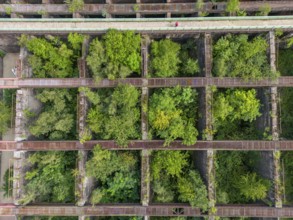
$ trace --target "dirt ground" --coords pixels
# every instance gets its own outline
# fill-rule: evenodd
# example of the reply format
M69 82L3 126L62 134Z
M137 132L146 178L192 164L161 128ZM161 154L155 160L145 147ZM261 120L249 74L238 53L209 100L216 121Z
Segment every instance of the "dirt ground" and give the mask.
M12 216L0 216L0 220L16 220L16 217Z
M15 67L17 59L19 58L19 53L8 53L4 56L3 61L3 77L9 78L13 78L15 77L12 72L12 69Z

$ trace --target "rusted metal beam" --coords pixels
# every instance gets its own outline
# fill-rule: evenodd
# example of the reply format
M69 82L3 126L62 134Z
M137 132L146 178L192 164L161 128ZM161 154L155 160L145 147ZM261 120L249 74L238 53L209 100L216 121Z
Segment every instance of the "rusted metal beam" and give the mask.
M169 146L164 146L164 140L138 140L130 141L128 147L121 147L117 145L114 141L109 140L94 140L92 141L88 141L82 144L78 141L24 141L20 142L12 141L0 141L0 151L13 151L17 150L32 151L47 151L54 150L58 151L85 150L91 150L97 144L101 145L104 149L115 150L206 150L210 149L219 150L233 150L256 151L271 151L276 150L289 151L293 150L293 140L283 141L260 141L262 140L250 141L243 140L235 141L197 141L195 145L187 146L183 145L181 141L176 141L172 142Z
M151 3L145 4L141 3L129 4L111 4L110 6L107 4L85 4L82 10L78 11L80 13L84 15L97 14L101 15L104 9L110 14L129 15L137 14L135 13L152 14L172 13L177 14L191 14L202 10L209 13L220 13L225 12L227 3L223 2L215 3L208 2L203 4L201 9L197 8L196 3L191 3L187 1L183 1L179 3L170 2L169 4L163 3ZM64 15L73 14L68 10L68 6L65 4L4 4L0 8L0 12L5 13L5 8L10 7L14 13L23 14L38 14L42 11L52 15ZM275 12L284 11L293 11L293 1L286 1L270 1L262 2L264 1L248 2L240 2L240 9L248 12L252 12L259 11L261 7L266 5L270 5L271 11ZM135 9L135 5L139 6L138 9Z
M131 84L136 87L146 87L151 88L166 87L170 87L178 85L185 87L189 87L198 88L212 85L221 88L246 87L293 87L293 76L284 76L279 78L276 80L271 80L267 79L256 81L245 81L239 78L226 77L222 78L218 77L193 77L171 78L150 78L146 79L140 78L134 78L120 79L112 80L104 79L97 83L93 79L89 78L66 78L62 79L58 78L39 78L29 79L7 78L0 78L0 89L11 88L77 88L83 86L93 88L108 88L115 87L120 84Z
M110 205L103 205L79 207L70 205L53 205L15 206L8 204L0 205L0 216L7 216L17 215L24 216L142 216L146 215L151 216L207 216L207 214L202 212L197 208L193 208L187 205L181 204L154 205L146 206L142 206L138 204ZM217 206L217 211L216 216L225 217L283 217L281 218L289 217L293 217L293 207L285 207L280 209L272 207L252 205L238 205L232 206L226 205L228 206Z

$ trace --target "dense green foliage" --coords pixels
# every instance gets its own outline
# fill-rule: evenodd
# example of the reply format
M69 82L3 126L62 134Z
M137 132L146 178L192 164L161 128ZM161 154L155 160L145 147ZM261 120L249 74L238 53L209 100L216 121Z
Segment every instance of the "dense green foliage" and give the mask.
M138 202L139 200L140 173L139 168L139 162L137 156L139 156L135 153L127 151L116 151L102 150L100 146L96 146L93 151L93 155L91 159L86 163L86 169L87 175L95 178L98 183L97 189L92 192L91 199L92 204L104 203L127 202Z
M285 191L284 189L285 195L285 201L282 201L286 204L292 204L293 202L293 159L292 161L293 156L293 152L289 151L285 152L282 152L282 154L281 159L284 165L284 170L283 170L285 177L285 181L284 185Z
M292 76L293 74L293 61L292 63L293 57L293 50L291 49L281 49L283 50L279 50L278 57L278 69L282 76Z
M11 119L11 111L10 107L9 107L2 101L0 101L0 133L4 133L8 130L8 126Z
M70 203L74 202L75 196L74 191L74 187L75 179L73 173L76 163L76 152L48 151L50 152L38 152L34 153L29 156L28 160L32 167L28 172L26 172L25 178L27 182L25 186L25 192L23 197L20 202L23 204L27 204L33 202L53 202Z
M84 0L65 0L65 2L68 6L69 8L69 12L73 13L77 11L82 10L84 6Z
M213 109L213 126L214 130L217 134L216 138L219 139L256 139L258 134L255 129L252 123L260 115L260 101L256 97L256 90L252 89L248 90L234 89L229 89L223 92L218 92L214 94Z
M261 200L265 199L270 186L270 182L268 180L264 179L257 174L256 173L254 168L258 159L258 153L256 152L223 151L217 152L216 159L216 177L217 185L216 189L217 195L217 202L222 204L231 203L247 203L252 202L257 200Z
M264 38L259 36L254 38L251 41L247 35L243 34L237 35L233 35L229 34L223 37L222 37L214 44L213 49L213 73L215 76L226 77L241 77L247 80L257 80L261 79L265 77L274 78L278 77L278 72L272 70L271 71L266 52L268 47L268 44Z
M77 58L81 57L81 47L85 36L77 33L72 33L74 34L69 34L67 42L62 41L60 38L51 36L46 39L45 38L29 37L25 35L22 35L19 42L21 46L25 46L31 54L28 59L33 71L33 76L39 78L60 78L73 77L78 76Z
M165 140L165 145L169 145L173 140L180 138L183 140L183 144L187 145L191 145L195 143L197 139L198 133L195 125L197 108L197 92L190 88L181 88L179 86L172 88L167 88L155 90L155 92L151 95L150 100L149 111L150 133L156 136Z
M202 180L199 173L190 165L190 154L186 152L178 151L158 151L153 154L153 159L151 165L151 176L153 185L153 189L155 202L174 202L179 201L184 202L188 202L194 207L198 207L205 211L208 209L207 189Z
M100 90L97 92L93 92L86 88L83 88L79 91L84 91L89 100L92 104L92 106L89 110L87 117L87 122L89 127L93 133L97 134L99 139L113 139L121 146L127 146L129 139L135 139L140 137L139 120L140 122L140 111L138 106L139 100L140 95L138 90L134 87L130 85L120 85L113 90L109 89Z
M281 113L280 118L281 124L280 122L281 127L280 128L282 137L288 139L293 139L293 113L292 115L293 103L292 101L293 97L293 88L282 88L280 91L280 97L281 95L280 103L280 107Z
M158 77L184 76L193 76L200 71L198 62L199 61L191 57L196 57L196 43L192 40L186 41L188 42L182 45L182 46L178 43L174 42L169 39L165 39L158 41L153 41L151 45L151 55L150 70L152 75Z
M98 79L105 78L111 79L120 78L124 78L128 76L133 73L136 73L140 75L141 57L140 51L141 39L140 35L136 34L131 31L127 31L123 32L111 29L105 34L100 41L97 37L92 41L90 45L89 54L87 58L87 62L93 74L94 78Z
M15 102L16 98L15 96L16 92L16 89L4 89L3 92L3 101L0 101L0 133L5 133L8 129L10 127L9 124L14 117L14 111L13 106L15 106Z
M63 139L75 139L76 137L75 125L76 109L76 90L62 89L44 89L39 91L36 97L43 104L42 111L38 116L30 127L30 132L35 136L42 139L58 140Z
M6 197L12 197L13 191L13 167L10 168L6 170L4 175L3 178L3 182L4 182L2 186L1 185L1 190L5 191L4 192L3 196Z

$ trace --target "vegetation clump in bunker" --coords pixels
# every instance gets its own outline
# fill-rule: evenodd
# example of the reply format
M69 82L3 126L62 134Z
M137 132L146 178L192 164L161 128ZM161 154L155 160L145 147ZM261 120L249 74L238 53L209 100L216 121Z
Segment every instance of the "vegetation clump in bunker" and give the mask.
M19 40L19 44L24 47L29 51L28 62L32 69L33 77L38 78L61 78L78 77L78 68L77 61L81 56L81 50L82 44L85 38L85 35L74 33L70 33L65 41L61 38L49 35L48 37L32 37L25 35L21 35Z
M153 195L153 201L162 203L181 202L188 202L191 206L200 208L204 211L207 211L208 207L207 189L199 173L195 168L191 160L192 158L190 152L180 151L173 151L163 150L153 152L151 166L151 175Z
M250 80L259 80L267 77L274 79L278 77L279 73L276 71L271 70L268 59L267 54L267 50L269 46L265 38L261 36L251 38L248 34L243 34L237 35L227 34L219 39L213 46L213 69L212 71L214 76L225 77L240 77L247 81Z
M88 112L87 117L87 122L89 129L93 132L95 137L99 139L104 139L109 140L114 139L120 147L121 146L126 147L130 139L137 139L141 137L140 130L140 116L139 99L140 97L139 90L133 86L129 85L120 85L114 89L101 89L96 92L92 91L88 88L81 88L80 91L84 92L91 104L91 107Z
M132 151L115 151L103 150L98 144L92 152L92 156L91 157L86 164L86 170L87 176L95 178L97 188L93 190L91 196L90 203L94 205L94 204L105 203L136 203L140 201L140 166L139 156L138 152Z
M184 145L190 145L195 144L198 134L198 130L196 129L197 103L198 93L194 90L190 88L182 88L178 86L172 88L168 88L156 89L150 97L149 114L149 118L150 130L149 135L151 139L152 136L164 139L165 141L164 145L167 146L175 140L178 139L182 139Z
M195 40L187 40L187 42L182 44L173 41L169 39L163 39L159 41L154 41L151 43L150 60L150 70L151 76L158 77L165 77L188 76L193 76L197 75L200 71L200 69L197 58L197 53L196 44Z

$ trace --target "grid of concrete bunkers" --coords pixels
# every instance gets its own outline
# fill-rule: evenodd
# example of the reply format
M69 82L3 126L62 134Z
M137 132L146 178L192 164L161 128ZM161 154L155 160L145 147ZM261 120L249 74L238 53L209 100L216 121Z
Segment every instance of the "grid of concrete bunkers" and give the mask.
M272 71L276 69L276 44L275 33L276 27L261 27L250 29L230 27L221 30L217 29L200 30L193 27L179 29L171 28L164 30L155 27L151 30L138 30L146 40L141 43L142 65L140 78L117 79L112 81L105 79L97 84L89 78L85 59L87 55L85 50L78 62L79 68L79 78L65 79L31 79L27 77L29 67L27 66L25 48L20 48L20 58L17 63L17 78L0 79L0 88L17 88L15 128L15 141L0 141L0 151L14 151L14 177L13 190L14 204L4 204L0 202L0 215L17 216L37 215L46 216L79 216L80 220L88 216L143 216L147 219L151 216L207 216L212 219L216 216L227 217L265 217L276 218L293 216L293 207L283 207L282 202L280 174L280 163L278 155L280 151L293 150L293 141L287 141L279 140L278 105L278 87L293 87L293 77L281 77L274 81L266 80L255 82L246 82L237 78L218 78L212 76L212 42L213 36L219 33L266 33L269 46L268 55ZM163 141L157 140L147 140L148 122L147 113L141 110L141 123L142 135L141 140L132 140L127 150L141 150L141 204L120 204L98 205L94 207L85 205L88 196L85 178L85 165L88 152L97 144L108 149L125 150L116 145L114 141L89 141L82 144L77 141L25 141L26 134L25 121L22 116L29 103L26 94L30 93L33 88L77 88L83 86L94 88L108 88L116 86L120 83L128 83L141 88L141 100L148 100L150 88L171 87L176 85L187 86L198 89L200 96L199 103L203 116L198 123L201 129L212 129L211 86L226 88L245 87L260 88L262 92L269 92L269 97L265 101L268 105L270 114L264 114L265 120L270 127L270 131L273 137L271 141L213 141L211 134L205 141L201 140L191 146L183 146L180 141L176 141L168 147L163 147ZM203 213L197 208L193 208L184 204L171 204L159 205L150 203L150 153L151 149L186 150L197 150L202 164L199 170L207 186L210 203L217 208L216 213ZM23 169L27 151L37 151L41 150L77 150L81 156L78 160L79 175L76 190L80 192L76 205L41 205L19 206L18 201L21 196L23 184ZM232 205L216 206L215 201L215 186L214 155L216 150L254 150L261 151L261 159L265 165L265 169L272 170L270 178L274 185L271 195L273 207L254 205ZM183 38L197 38L201 68L201 76L185 78L148 78L148 58L150 39L157 38ZM135 2L113 1L102 4L86 5L83 12L73 13L72 17L86 17L85 14L101 13L106 8L108 17L114 17L120 14L129 14L140 17L153 7L161 7L166 17L172 17L173 12L196 13L195 4L187 1L168 1L168 3L153 4L149 1L138 0ZM66 5L55 5L45 0L31 7L24 4L18 4L12 0L10 5L13 9L12 18L32 13L28 10L34 11L46 9L48 13L41 17L50 17L53 12L61 12L65 15L69 14ZM2 49L7 51L12 50L14 52L19 49L13 41L20 32L17 28L11 30L0 27L2 42ZM81 91L78 100L78 125L79 133L82 133L86 123L86 114L88 106L85 96ZM107 30L67 30L61 27L57 34L65 34L76 31L94 35L102 34ZM55 32L48 30L26 30L30 34L41 35ZM205 4L206 10L224 10L224 3L210 9L210 4ZM288 32L293 31L293 27L287 26L283 29ZM133 4L139 4L140 10L134 11ZM244 2L241 6L249 8L250 4ZM266 20L258 19L259 24L265 24ZM286 6L288 10L293 6L292 2ZM33 27L35 21L31 21L31 26ZM0 58L0 62L3 66L3 59ZM134 19L129 25L136 22ZM275 7L280 11L281 7ZM206 29L203 23L202 28ZM125 5L121 3L130 3ZM282 3L287 4L284 0ZM177 20L169 20L173 22Z

